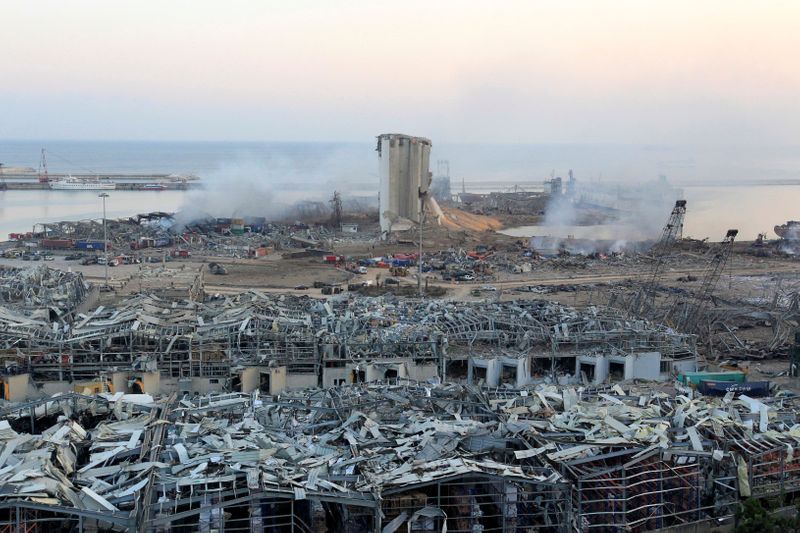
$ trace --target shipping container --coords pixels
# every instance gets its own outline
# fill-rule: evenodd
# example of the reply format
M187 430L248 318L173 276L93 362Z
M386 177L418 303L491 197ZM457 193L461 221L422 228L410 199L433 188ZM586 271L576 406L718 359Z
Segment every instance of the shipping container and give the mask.
M75 242L74 247L75 249L88 250L104 250L104 245L103 241L87 240L80 240Z
M702 394L710 396L725 396L728 392L732 392L737 396L741 394L745 394L752 397L763 397L769 395L770 385L770 381L747 381L739 383L731 381L716 381L701 379L696 389Z
M741 383L745 381L746 376L743 372L737 371L732 372L687 372L679 375L678 380L685 385L692 385L697 386L701 380L716 381L725 381Z
M67 239L43 239L40 241L40 245L42 248L55 249L69 249L73 247L74 241Z
M173 243L172 242L171 238L167 237L159 237L155 239L154 238L153 245L155 247L165 247L169 246Z

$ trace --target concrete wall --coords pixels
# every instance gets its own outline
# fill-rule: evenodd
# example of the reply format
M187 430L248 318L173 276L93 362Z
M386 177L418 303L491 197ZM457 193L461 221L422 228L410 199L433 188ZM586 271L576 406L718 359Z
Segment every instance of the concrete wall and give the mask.
M687 372L693 372L697 371L697 364L696 360L690 359L685 360L679 360L673 361L672 366L672 372L676 375ZM664 374L666 375L662 375L662 379L670 379L672 376Z
M478 358L471 358L469 362L467 382L473 384L478 384L479 381L477 369L486 369L486 375L484 384L491 387L499 386L503 381L503 371L509 368L512 375L511 385L515 387L521 387L531 382L529 358L523 358L499 357L490 359Z
M396 378L408 378L406 364L404 361L396 361L398 362L384 363L378 363L368 364L366 367L366 382L379 381L386 379L386 374L388 370L396 371Z
M322 369L322 383L324 388L329 388L334 386L342 380L346 383L350 383L351 375L351 369L347 367L326 367Z
M498 386L500 374L500 362L497 358L492 359L470 358L468 364L468 373L467 382L471 384L479 384L481 378L478 377L480 372L475 370L480 369L485 370L485 376L483 384L492 387Z
M243 370L240 376L241 382L241 392L248 393L258 389L260 385L260 373L262 369L259 367L248 367Z
M48 397L58 393L65 393L71 391L71 384L66 381L61 381L59 382L47 382L42 384L42 387L38 395L38 396L43 397Z
M191 380L191 392L194 393L205 394L215 392L220 392L225 391L226 379L221 377L219 378L193 377Z
M129 376L127 372L113 372L111 375L111 382L115 392L121 392L126 393L130 392L128 385Z
M153 372L147 372L142 374L142 380L144 387L144 393L153 395L157 395L162 393L161 384L161 376L160 372L157 371Z
M661 359L661 354L658 352L648 352L639 354L633 354L626 357L626 364L625 379L636 379L657 380L661 379L660 367Z
M592 355L580 356L576 357L575 375L580 379L581 364L594 364L594 378L590 380L590 384L600 384L611 378L610 366L612 363L625 366L621 379L628 380L636 379L653 380L658 380L662 379L660 370L661 356L660 352L644 352L646 353L623 355Z
M286 376L285 385L285 390L296 390L308 388L313 388L318 386L318 377L316 373L295 373L287 372Z
M580 356L576 357L576 363L575 374L578 379L581 380L581 364L589 364L594 366L594 379L590 379L590 384L601 384L608 378L608 359L604 356L600 355L598 356Z
M419 381L424 381L432 378L439 377L439 369L438 365L434 363L422 364L415 364L411 363L406 365L408 379Z
M270 369L270 395L277 395L287 390L287 371L286 367L275 367ZM316 387L317 377L315 374L314 378Z
M5 390L4 394L6 400L17 402L24 401L32 398L35 393L35 389L31 381L29 374L21 374L13 376L8 376L4 378L5 384Z

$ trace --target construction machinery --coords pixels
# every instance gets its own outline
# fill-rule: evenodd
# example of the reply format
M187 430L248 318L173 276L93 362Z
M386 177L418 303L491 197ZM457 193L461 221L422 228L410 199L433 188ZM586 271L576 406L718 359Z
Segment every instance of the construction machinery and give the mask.
M650 270L647 274L645 282L634 296L629 309L632 314L640 315L649 307L654 307L655 301L655 293L667 259L675 243L682 238L683 227L686 210L686 200L677 200L659 239L650 250L654 260Z
M687 306L681 318L678 322L677 328L681 331L692 333L699 330L699 321L707 303L712 297L723 270L729 258L735 239L738 234L738 229L729 229L724 238L714 251L705 272L701 286Z

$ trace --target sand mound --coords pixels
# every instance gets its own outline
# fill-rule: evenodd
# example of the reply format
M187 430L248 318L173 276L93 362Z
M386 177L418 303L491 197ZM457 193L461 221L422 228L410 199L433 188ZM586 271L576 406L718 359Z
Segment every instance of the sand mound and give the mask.
M448 207L441 207L443 215L441 219L441 225L453 229L457 229L480 232L487 231L495 231L503 228L503 224L498 219L491 217L482 215L472 214L456 208Z

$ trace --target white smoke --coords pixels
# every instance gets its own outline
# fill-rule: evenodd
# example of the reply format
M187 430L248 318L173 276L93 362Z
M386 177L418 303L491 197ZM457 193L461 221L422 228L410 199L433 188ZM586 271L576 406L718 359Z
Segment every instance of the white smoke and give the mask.
M681 191L671 188L664 180L650 183L612 185L578 181L573 195L553 195L547 203L542 230L557 240L556 245L573 253L618 252L640 247L642 243L658 239L670 215L673 206Z
M207 217L264 217L269 221L277 221L293 215L293 207L299 202L318 202L326 207L334 190L345 191L351 182L375 181L377 189L377 178L369 175L372 168L364 165L366 158L359 153L332 148L330 152L320 155L318 146L304 156L303 145L295 145L284 151L274 150L269 153L243 152L202 176L202 189L190 190L176 217L177 223L181 225Z

